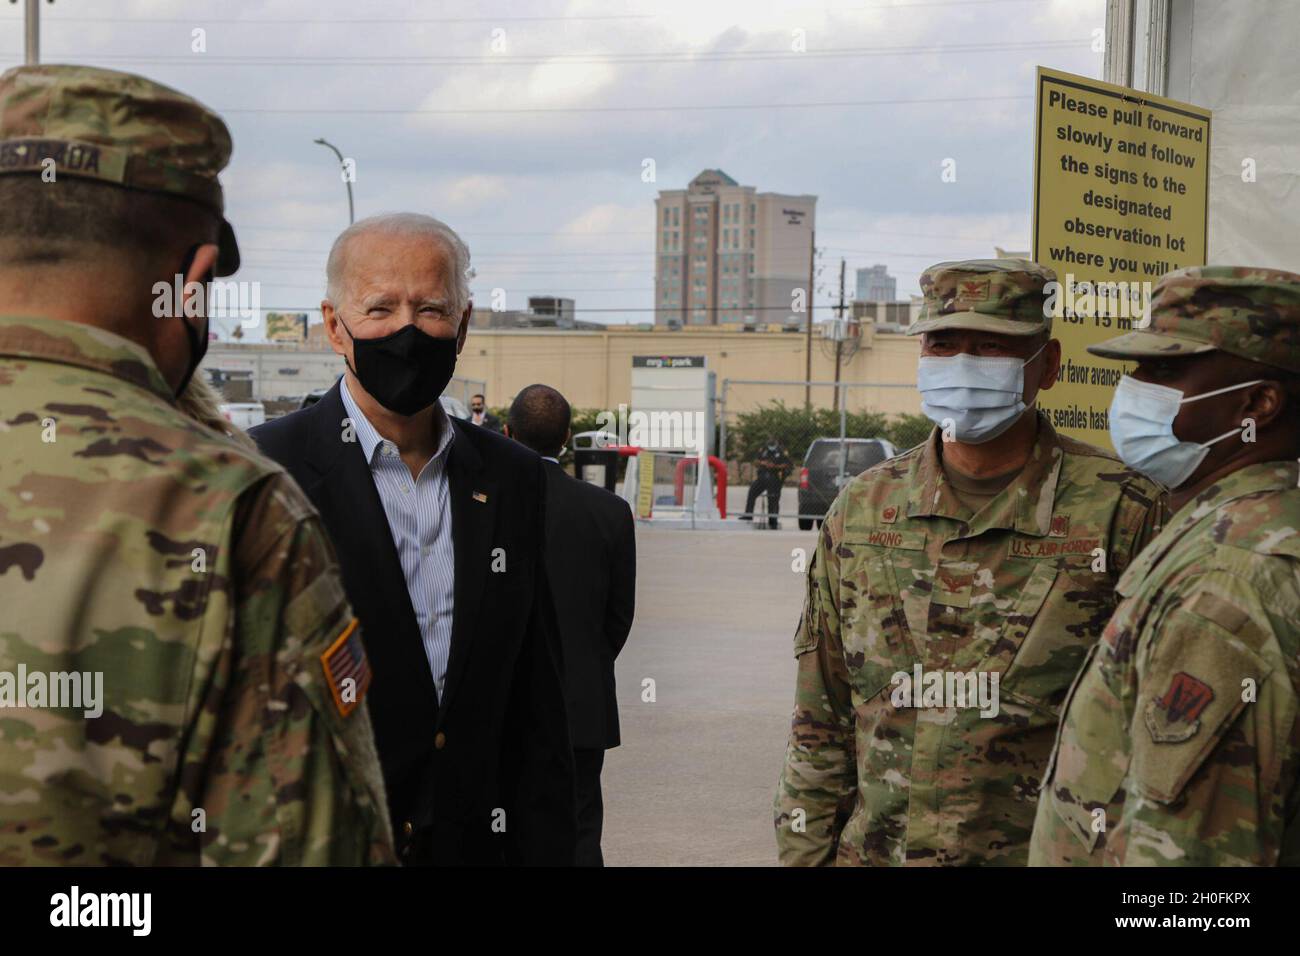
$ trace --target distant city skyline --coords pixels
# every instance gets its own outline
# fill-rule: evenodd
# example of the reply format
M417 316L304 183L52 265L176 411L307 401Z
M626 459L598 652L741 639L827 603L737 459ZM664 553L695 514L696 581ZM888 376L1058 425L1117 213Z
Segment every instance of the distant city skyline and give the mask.
M856 280L853 297L856 301L869 302L892 302L897 300L897 280L889 274L887 265L877 264L872 266L856 270Z

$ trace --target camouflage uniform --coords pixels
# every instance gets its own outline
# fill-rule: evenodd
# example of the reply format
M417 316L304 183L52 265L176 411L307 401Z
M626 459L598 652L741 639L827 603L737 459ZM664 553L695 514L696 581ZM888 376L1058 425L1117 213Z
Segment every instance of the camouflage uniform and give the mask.
M775 803L778 846L783 864L1024 864L1040 775L1048 758L1062 700L1081 662L1112 613L1114 583L1157 526L1164 507L1157 488L1099 449L1061 436L1039 412L1036 444L1022 472L975 516L954 493L942 469L939 428L920 447L866 471L847 485L827 514L808 575L806 604L795 638L799 678L789 746ZM945 316L957 327L1019 326L1022 335L1046 328L1041 308L1044 271L1028 263L983 263L936 267L922 279L928 306L918 324L930 331ZM999 710L987 717L974 707L896 706L897 674L913 675L930 672L998 674ZM1026 304L1027 289L1038 289L1037 308Z
M1036 865L1300 865L1300 468L1294 460L1250 464L1216 481L1184 506L1118 582L1122 601L1070 693L1037 811L1029 862ZM1128 360L1220 350L1293 373L1300 372L1300 274L1231 267L1199 267L1168 274L1155 289L1149 328L1094 346L1095 353Z
M365 702L368 666L327 538L304 495L276 464L189 418L175 406L170 388L145 348L94 326L37 317L0 317L0 698L0 865L395 863L384 791ZM208 201L230 151L224 125L194 101L137 77L86 68L42 67L14 70L0 77L0 174L29 171L31 157L77 155L80 173ZM222 238L222 267L238 260L228 228ZM94 681L102 681L98 716L87 705ZM56 678L67 696L53 697Z

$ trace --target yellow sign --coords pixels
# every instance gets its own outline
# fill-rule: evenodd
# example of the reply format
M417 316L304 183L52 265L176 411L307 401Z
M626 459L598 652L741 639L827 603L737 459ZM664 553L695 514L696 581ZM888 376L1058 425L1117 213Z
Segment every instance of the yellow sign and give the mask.
M1037 401L1059 431L1109 449L1108 414L1113 389L1126 365L1087 354L1085 347L1149 322L1150 290L1161 275L1174 269L1206 263L1208 179L1211 114L1208 110L1131 89L1040 67L1037 76L1037 104L1033 258L1056 272L1059 285L1048 304L1053 307L1053 333L1062 343L1062 366L1058 383Z
M654 490L654 474L655 456L653 452L642 450L637 454L638 466L637 516L643 518L650 518L652 513Z

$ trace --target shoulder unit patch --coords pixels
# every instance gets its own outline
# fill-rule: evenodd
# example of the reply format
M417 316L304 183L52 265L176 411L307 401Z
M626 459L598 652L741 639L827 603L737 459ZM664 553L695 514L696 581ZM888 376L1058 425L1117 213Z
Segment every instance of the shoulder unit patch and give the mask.
M1174 743L1187 740L1196 735L1200 728L1199 716L1214 699L1214 693L1210 686L1183 671L1173 675L1170 686L1163 696L1149 701L1144 713L1144 719L1153 740L1158 743Z

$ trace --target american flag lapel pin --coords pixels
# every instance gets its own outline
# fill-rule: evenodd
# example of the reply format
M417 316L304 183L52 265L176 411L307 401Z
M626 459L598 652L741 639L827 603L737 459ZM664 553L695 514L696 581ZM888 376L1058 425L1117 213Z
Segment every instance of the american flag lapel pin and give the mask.
M486 503L488 499L486 493L479 491L475 491L472 495L473 500L482 503Z

